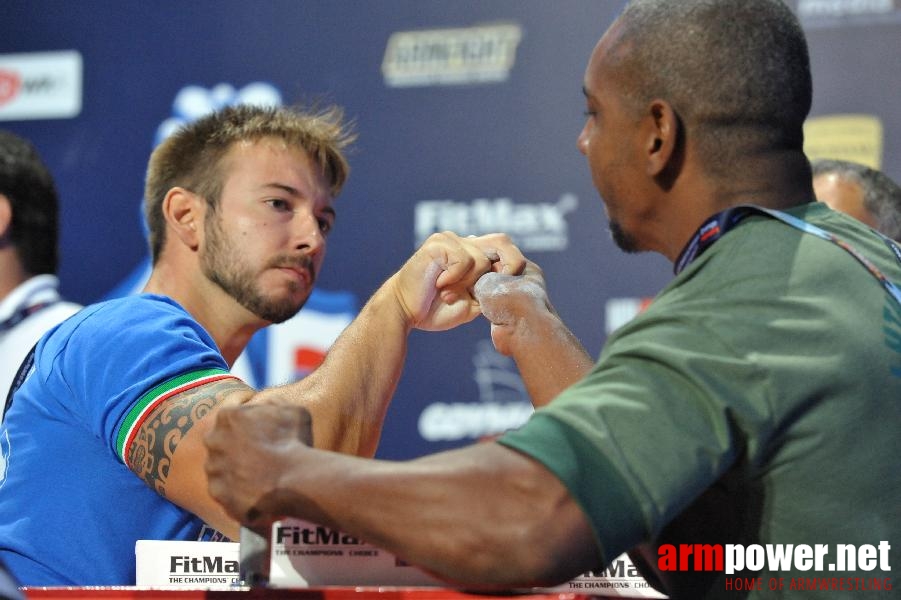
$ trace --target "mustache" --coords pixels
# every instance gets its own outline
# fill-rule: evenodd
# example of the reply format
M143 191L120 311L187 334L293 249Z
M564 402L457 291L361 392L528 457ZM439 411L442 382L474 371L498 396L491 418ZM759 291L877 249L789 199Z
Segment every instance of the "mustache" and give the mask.
M274 258L268 266L271 268L289 268L306 270L309 273L311 281L315 281L317 273L312 258L306 255L292 256L283 255Z

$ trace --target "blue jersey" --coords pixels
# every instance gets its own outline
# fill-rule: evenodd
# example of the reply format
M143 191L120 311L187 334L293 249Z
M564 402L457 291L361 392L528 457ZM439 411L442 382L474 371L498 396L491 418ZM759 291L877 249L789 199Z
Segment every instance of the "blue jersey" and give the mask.
M270 325L256 332L252 337L244 350L232 366L232 373L256 389L286 384L303 378L315 369L324 359L328 350L342 331L346 328L359 312L358 300L353 293L343 290L325 290L315 287L300 312L284 322ZM149 279L152 269L149 257L145 257L126 278L101 298L107 300L124 296L139 294Z
M14 397L0 430L0 557L24 586L88 585L133 585L135 580L135 542L140 539L199 540L206 530L203 521L160 496L126 466L124 459L133 436L146 416L165 398L197 385L232 375L212 338L183 308L167 297L144 294L107 301L88 307L44 336L36 347L34 367Z

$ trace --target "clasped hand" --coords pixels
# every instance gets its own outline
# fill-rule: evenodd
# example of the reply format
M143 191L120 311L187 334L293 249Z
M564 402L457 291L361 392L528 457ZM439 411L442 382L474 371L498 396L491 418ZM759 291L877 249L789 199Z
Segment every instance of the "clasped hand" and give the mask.
M472 290L477 280L483 275L490 272L508 275L520 275L528 262L506 234L462 237L450 232L432 234L425 242L392 278L395 294L413 328L431 331L447 330L475 319L482 312Z
M538 314L556 314L548 298L542 271L535 263L528 261L522 275L512 275L490 272L482 276L474 287L473 292L482 313L491 323L491 336L496 349L502 354L510 355L514 352L512 346L516 336L528 335L531 330L528 323L535 321Z
M305 408L286 404L260 404L220 409L216 416L216 425L205 438L208 455L205 465L210 495L220 503L232 517L268 536L268 527L274 519L300 505L302 498L292 495L283 481L285 474L293 473L305 451L312 443L311 415Z

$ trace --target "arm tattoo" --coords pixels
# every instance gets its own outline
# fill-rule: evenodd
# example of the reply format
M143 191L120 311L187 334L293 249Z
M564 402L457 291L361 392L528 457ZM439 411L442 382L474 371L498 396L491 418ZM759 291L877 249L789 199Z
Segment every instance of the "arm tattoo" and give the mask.
M153 411L139 428L128 454L128 463L131 469L154 490L162 496L166 498L166 489L172 457L178 445L191 428L219 405L227 395L237 390L248 389L246 384L234 379L226 379L198 387L168 399Z

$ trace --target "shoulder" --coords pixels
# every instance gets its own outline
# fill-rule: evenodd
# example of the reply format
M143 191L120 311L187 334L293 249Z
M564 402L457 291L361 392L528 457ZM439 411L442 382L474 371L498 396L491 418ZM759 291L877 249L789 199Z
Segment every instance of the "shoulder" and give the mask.
M46 358L53 359L65 349L72 350L81 349L96 356L103 356L109 353L119 355L132 349L139 353L150 347L163 347L170 340L194 340L215 349L215 344L209 335L195 319L174 301L167 297L143 294L114 299L85 306L73 314L42 339L40 353Z
M148 324L163 321L172 321L190 323L196 323L192 316L170 298L146 294L113 299L89 305L73 312L72 318L68 320L66 329L71 332L85 328L98 328L110 330L117 326L126 324L130 327L145 328Z

